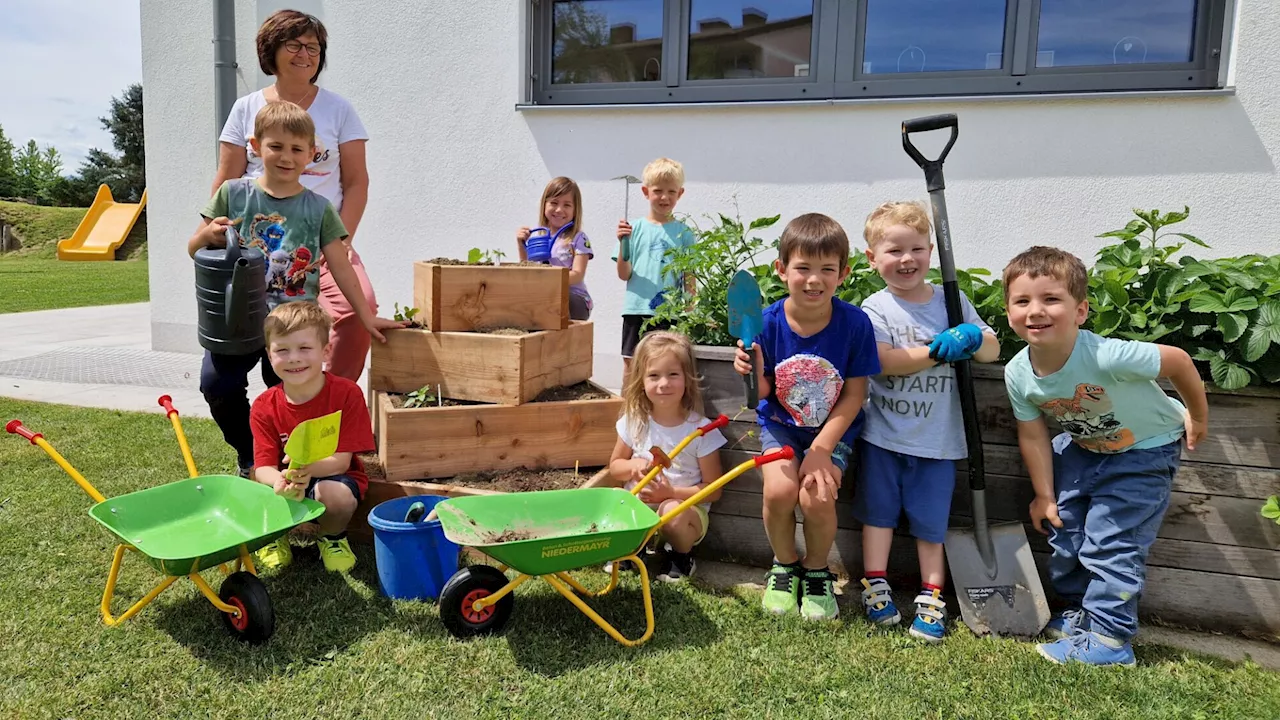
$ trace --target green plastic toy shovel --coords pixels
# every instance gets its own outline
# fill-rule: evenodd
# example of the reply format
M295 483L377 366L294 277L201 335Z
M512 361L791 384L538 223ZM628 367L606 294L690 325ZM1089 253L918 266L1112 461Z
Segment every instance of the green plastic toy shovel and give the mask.
M336 453L339 440L342 412L339 410L324 416L303 421L294 428L285 445L285 453L289 458L289 469L292 470L326 458Z

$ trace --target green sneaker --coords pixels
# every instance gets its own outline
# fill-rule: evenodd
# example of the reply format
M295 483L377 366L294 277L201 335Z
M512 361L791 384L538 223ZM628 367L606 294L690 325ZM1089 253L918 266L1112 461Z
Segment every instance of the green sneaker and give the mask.
M765 587L762 600L763 608L770 613L782 615L795 611L799 602L801 568L798 563L790 566L775 562L766 578Z
M343 573L348 572L355 566L357 558L350 547L347 537L335 538L320 536L318 540L319 550L323 564L328 571Z
M269 569L276 569L284 567L292 562L292 551L287 536L261 548L255 553L256 561L259 566Z
M806 569L804 573L804 593L800 601L800 614L804 619L813 621L832 620L837 619L839 612L834 592L834 576L827 568L821 569Z

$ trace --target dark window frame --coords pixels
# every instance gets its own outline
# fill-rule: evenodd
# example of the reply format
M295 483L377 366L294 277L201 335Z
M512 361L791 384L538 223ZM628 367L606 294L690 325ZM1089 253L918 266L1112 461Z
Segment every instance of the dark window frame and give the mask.
M684 80L688 63L688 31L692 0L663 0L663 41L661 78L657 81L599 84L551 84L552 18L554 0L532 0L532 58L529 81L530 100L537 105L590 105L714 103L1001 95L1016 95L1211 90L1221 89L1220 64L1225 55L1224 30L1230 0L1197 0L1192 59L1186 63L1036 68L1041 0L1007 0L1004 50L1001 70L880 74L862 74L867 0L814 0L813 35L808 77Z

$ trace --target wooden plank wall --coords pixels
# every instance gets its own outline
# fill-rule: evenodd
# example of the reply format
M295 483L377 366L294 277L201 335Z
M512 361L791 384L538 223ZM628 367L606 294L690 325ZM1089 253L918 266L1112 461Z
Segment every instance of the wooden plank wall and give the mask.
M1173 497L1148 561L1148 584L1141 603L1142 614L1187 626L1280 638L1280 527L1257 512L1267 496L1280 492L1280 390L1252 388L1239 394L1210 390L1210 438L1193 453L1184 452L1182 468L1175 479ZM1016 424L1006 395L1001 367L974 367L983 433L989 516L994 521L1023 522L1041 570L1050 552L1046 540L1025 521L1033 491L1016 445ZM773 557L761 521L761 476L753 470L733 482L712 509L712 524L700 551L710 556L766 567ZM743 410L744 385L729 363L733 352L725 348L699 348L699 363L707 415L723 413L735 419L725 433L731 441L721 455L726 468L760 451L754 412ZM848 473L838 497L838 537L829 560L838 573L861 574L860 525L852 518L853 473ZM890 561L891 573L912 583L919 581L913 541L901 531ZM970 522L971 499L962 462L952 503L953 526Z

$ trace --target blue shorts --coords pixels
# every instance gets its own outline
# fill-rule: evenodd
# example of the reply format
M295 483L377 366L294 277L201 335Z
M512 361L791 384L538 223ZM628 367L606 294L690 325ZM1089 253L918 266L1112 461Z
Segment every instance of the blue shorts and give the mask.
M761 425L760 436L762 451L767 452L788 446L792 448L797 458L803 458L808 452L811 444L816 437L816 432L812 434L791 426L767 420ZM832 462L842 473L846 471L853 449L845 442L839 442L831 455Z
M856 518L865 525L883 528L896 528L902 511L908 516L910 533L916 538L933 543L941 543L945 541L956 474L955 461L917 457L881 448L864 440L859 442L859 471L854 504Z
M349 489L358 503L362 500L360 489L356 481L350 477L345 475L340 475L316 478L312 477L304 495L306 499L315 499L315 490L318 483L328 481L340 483Z

